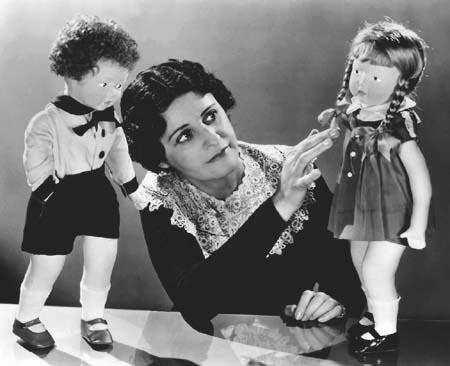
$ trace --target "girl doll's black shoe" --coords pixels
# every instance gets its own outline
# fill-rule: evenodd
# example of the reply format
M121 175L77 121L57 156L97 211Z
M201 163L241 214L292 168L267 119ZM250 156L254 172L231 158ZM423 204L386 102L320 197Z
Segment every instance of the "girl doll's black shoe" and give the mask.
M50 333L46 330L43 332L35 332L29 329L32 325L42 324L39 318L37 318L24 323L23 323L15 319L13 326L13 333L21 339L24 343L32 348L39 349L47 349L52 347L56 344Z
M99 318L88 321L81 320L81 326L80 326L82 338L94 349L101 349L110 347L113 343L113 340L111 334L108 329L100 330L91 330L91 327L96 324L107 324L106 320Z
M386 335L379 335L377 331L373 328L367 329L367 333L371 334L374 339L366 340L361 337L351 340L350 347L350 351L356 354L366 354L375 353L396 351L399 346L399 337L397 332L392 334Z
M373 315L371 312L365 312L361 318L366 318L368 319L373 323L369 325L364 325L362 324L358 321L348 328L347 332L347 336L349 340L353 339L358 338L363 334L367 332L370 328L373 328L373 324L374 320Z

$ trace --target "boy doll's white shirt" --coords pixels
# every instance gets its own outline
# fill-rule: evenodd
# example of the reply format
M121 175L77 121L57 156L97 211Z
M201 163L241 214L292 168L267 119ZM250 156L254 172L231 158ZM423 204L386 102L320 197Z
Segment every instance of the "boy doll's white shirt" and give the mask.
M23 161L28 184L34 192L48 176L52 175L56 183L66 175L71 175L96 169L106 164L114 181L121 185L131 180L135 175L133 166L128 153L128 147L124 133L122 129L109 122L99 122L97 129L92 128L80 137L71 128L88 123L85 115L73 115L66 112L49 103L44 110L38 113L30 122L25 132L25 148L23 156Z

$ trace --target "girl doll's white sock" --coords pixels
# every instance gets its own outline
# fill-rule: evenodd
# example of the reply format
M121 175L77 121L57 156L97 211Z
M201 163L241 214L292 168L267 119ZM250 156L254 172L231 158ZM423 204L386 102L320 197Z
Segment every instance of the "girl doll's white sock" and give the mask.
M110 284L105 288L101 289L95 288L90 288L86 286L82 281L80 284L80 294L81 314L81 320L87 321L98 318L104 318L104 311L107 298L110 288ZM91 327L92 330L106 329L108 327L104 324L96 324Z
M378 334L383 335L387 335L392 334L397 332L397 320L399 305L400 297L393 300L387 300L379 301L368 298L368 303L370 303L372 307L375 325L374 327ZM369 333L365 333L362 337L364 339L374 339Z
M367 311L373 314L372 307L371 303L368 300L366 289L365 290L364 286L361 287L364 293L367 300ZM363 325L372 325L373 323L371 320L363 316L359 321L360 324Z
M24 323L39 317L39 316L50 293L52 288L46 290L44 289L29 289L22 283L20 287L20 296L17 315L16 314L16 319L21 322Z

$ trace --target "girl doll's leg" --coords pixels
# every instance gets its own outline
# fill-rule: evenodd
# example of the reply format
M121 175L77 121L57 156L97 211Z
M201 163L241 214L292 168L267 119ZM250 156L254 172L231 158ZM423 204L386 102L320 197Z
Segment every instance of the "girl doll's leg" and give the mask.
M37 347L44 345L51 346L54 342L52 338L42 323L38 322L31 322L35 325L28 325L26 324L38 318L45 303L52 289L54 284L64 265L66 256L64 255L31 255L29 265L20 288L20 295L18 309L15 322L13 328L14 333L23 339L25 342Z
M369 242L365 241L351 241L350 246L352 261L357 272L361 283L361 286L365 294L367 300L367 294L364 285L362 273L362 266L368 247ZM358 337L366 331L369 326L370 328L373 324L373 317L370 304L367 301L367 312L365 312L359 321L353 325L348 329L348 335L350 339L353 338Z
M373 313L375 323L374 328L375 332L369 331L361 336L358 348L363 352L375 352L387 350L386 347L390 348L394 348L398 345L397 330L397 320L399 297L395 285L395 274L405 247L398 244L382 241L377 242L370 242L362 266L362 275L367 297ZM374 340L378 340L375 342L370 342Z
M117 253L117 239L101 238L99 237L85 236L83 246L84 261L83 276L80 285L80 302L82 306L81 313L83 337L92 345L108 345L112 343L112 339L107 329L107 323L103 320L105 306L110 287L110 280ZM90 334L96 333L94 339ZM102 334L101 331L108 332Z

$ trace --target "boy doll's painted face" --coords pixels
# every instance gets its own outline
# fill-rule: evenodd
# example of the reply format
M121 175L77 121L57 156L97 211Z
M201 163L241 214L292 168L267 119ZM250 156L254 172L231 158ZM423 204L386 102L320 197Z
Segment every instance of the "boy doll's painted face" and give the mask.
M360 61L359 59L355 59L353 65L349 83L349 88L352 96L364 105L371 106L383 104L389 101L400 76L400 71L394 66L390 67L371 64L370 61Z
M103 110L111 106L120 99L124 85L128 76L128 70L116 63L111 61L100 60L97 64L96 68L87 74L79 81L70 79L66 80L69 88L69 94L80 102L87 106L94 108L96 110Z

